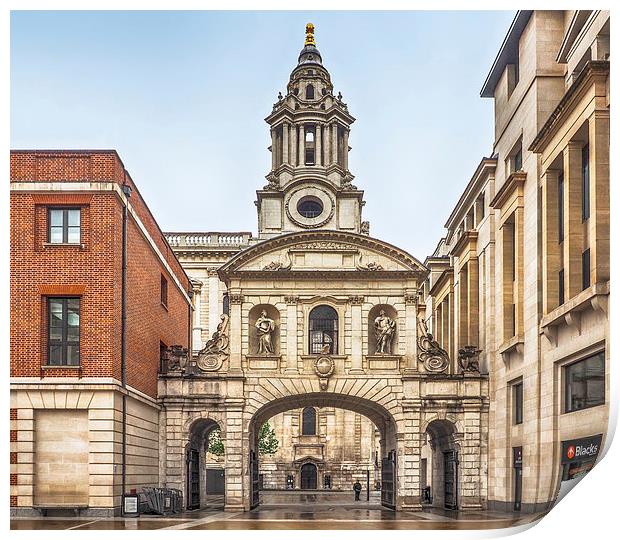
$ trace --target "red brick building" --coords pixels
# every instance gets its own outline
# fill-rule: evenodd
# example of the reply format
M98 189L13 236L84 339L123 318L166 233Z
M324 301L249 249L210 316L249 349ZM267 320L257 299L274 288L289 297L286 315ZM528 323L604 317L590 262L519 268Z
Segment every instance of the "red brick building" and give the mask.
M13 513L29 513L36 507L87 507L90 513L113 513L119 507L121 491L159 483L157 376L162 349L175 345L189 347L191 304L190 282L115 150L94 151L11 151L10 173L11 211L10 340L11 402L11 504Z

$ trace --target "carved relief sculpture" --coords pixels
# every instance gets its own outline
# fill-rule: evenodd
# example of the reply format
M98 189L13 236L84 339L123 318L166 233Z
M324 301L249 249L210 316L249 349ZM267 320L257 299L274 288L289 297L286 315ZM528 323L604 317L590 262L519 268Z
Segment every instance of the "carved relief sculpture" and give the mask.
M258 354L274 354L274 350L272 338L272 333L275 328L275 321L268 317L266 310L263 310L260 317L256 320L255 326L257 330L258 346Z
M478 357L482 351L475 346L468 345L463 348L459 349L458 354L458 361L461 368L463 372L478 373L480 372Z
M224 359L228 356L229 336L228 332L229 328L229 319L227 315L222 314L218 326L211 339L206 343L204 348L199 352L196 364L202 371L215 371L221 368Z
M396 322L386 315L384 310L381 310L379 316L375 319L374 324L376 340L376 354L391 354L391 347L396 328Z
M418 323L420 334L418 338L418 359L423 363L426 370L432 373L440 373L446 370L449 365L449 358L448 354L434 339L431 333L429 333L427 325L423 318L419 318Z

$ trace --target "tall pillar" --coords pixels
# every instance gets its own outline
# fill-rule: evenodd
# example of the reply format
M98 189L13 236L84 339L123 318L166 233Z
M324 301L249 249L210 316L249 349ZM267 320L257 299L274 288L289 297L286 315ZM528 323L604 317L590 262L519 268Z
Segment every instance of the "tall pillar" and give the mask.
M208 271L208 291L209 329L208 339L217 331L217 326L219 323L220 315L219 300L219 278L216 269L212 269Z
M351 368L349 372L351 374L363 374L364 372L362 366L362 354L363 350L362 346L363 342L362 317L362 305L364 300L364 296L354 296L349 297L349 301L351 312Z
M332 128L332 154L331 163L338 163L338 123L333 121Z
M305 166L305 128L302 123L299 127L299 133L298 146L299 144L298 162L299 166Z
M468 275L467 292L468 296L467 300L468 308L468 345L479 346L479 301L478 286L479 278L479 266L478 259L474 257L470 257L468 264Z
M323 164L328 167L331 163L331 132L329 124L325 124L324 129L324 135Z
M241 373L242 346L242 328L241 307L243 300L243 295L238 293L229 293L230 315L229 331L230 335L230 341L229 372Z
M295 124L291 124L290 136L290 162L293 167L297 166L297 133L298 129Z
M243 412L235 407L226 410L225 441L225 511L238 511L249 510L249 472L248 467L243 465L248 461L244 454L248 454L247 445L243 444L245 439L243 433L242 418Z
M591 283L604 282L610 279L610 201L609 184L610 180L609 171L609 110L596 110L589 120L590 175L590 199L591 209L589 223L589 230L591 266Z
M406 371L417 371L417 295L413 292L406 292L404 297L405 305L405 363L403 367Z
M563 253L564 263L565 297L568 300L580 292L582 287L582 276L581 261L583 238L582 213L581 209L582 199L582 142L570 141L564 152L564 232Z
M291 295L284 298L287 304L287 332L286 336L287 352L285 373L298 373L298 338L297 334L298 330L297 313L297 305L299 297Z
M322 125L317 123L315 126L315 165L320 166L322 165Z
M202 329L201 318L202 314L201 305L201 293L202 283L197 281L192 281L192 285L194 296L194 312L192 334L192 349L195 353L201 350L203 346L202 339Z
M344 131L343 152L343 168L348 171L348 157L349 147L348 143L349 133L349 129L345 129Z
M559 287L560 257L559 230L559 170L546 170L542 177L542 263L543 299L543 314L549 313L559 305Z
M288 122L283 122L283 145L282 143L283 150L283 163L288 165L289 161L289 126Z

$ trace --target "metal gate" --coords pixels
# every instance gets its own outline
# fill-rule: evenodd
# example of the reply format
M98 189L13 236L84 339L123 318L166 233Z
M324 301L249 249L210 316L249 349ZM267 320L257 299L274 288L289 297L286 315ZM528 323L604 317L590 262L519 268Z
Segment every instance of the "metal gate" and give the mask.
M395 498L396 468L395 451L390 451L387 457L382 458L381 477L381 501L382 505L395 510Z
M444 508L457 510L458 505L457 497L458 489L458 452L452 450L444 452Z
M198 450L189 448L187 458L187 509L196 509L200 507L200 474L199 467L200 459Z
M259 501L260 480L259 477L259 464L258 457L255 451L251 450L250 453L250 471L251 493L250 508L258 507Z

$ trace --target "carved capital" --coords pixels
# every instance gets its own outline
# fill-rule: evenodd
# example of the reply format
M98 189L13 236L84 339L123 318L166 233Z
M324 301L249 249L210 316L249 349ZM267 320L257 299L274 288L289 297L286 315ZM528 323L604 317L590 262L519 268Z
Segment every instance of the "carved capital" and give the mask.
M207 273L208 277L216 277L218 276L217 269L215 268L209 268L208 270L207 268Z
M299 296L292 295L288 295L284 297L284 299L285 303L290 304L297 304L299 301Z
M244 300L244 296L241 294L229 294L228 296L230 304L242 304Z
M349 296L348 301L350 304L355 305L361 305L365 302L365 297L363 296Z
M417 295L415 294L405 294L404 297L404 301L406 305L417 305Z

